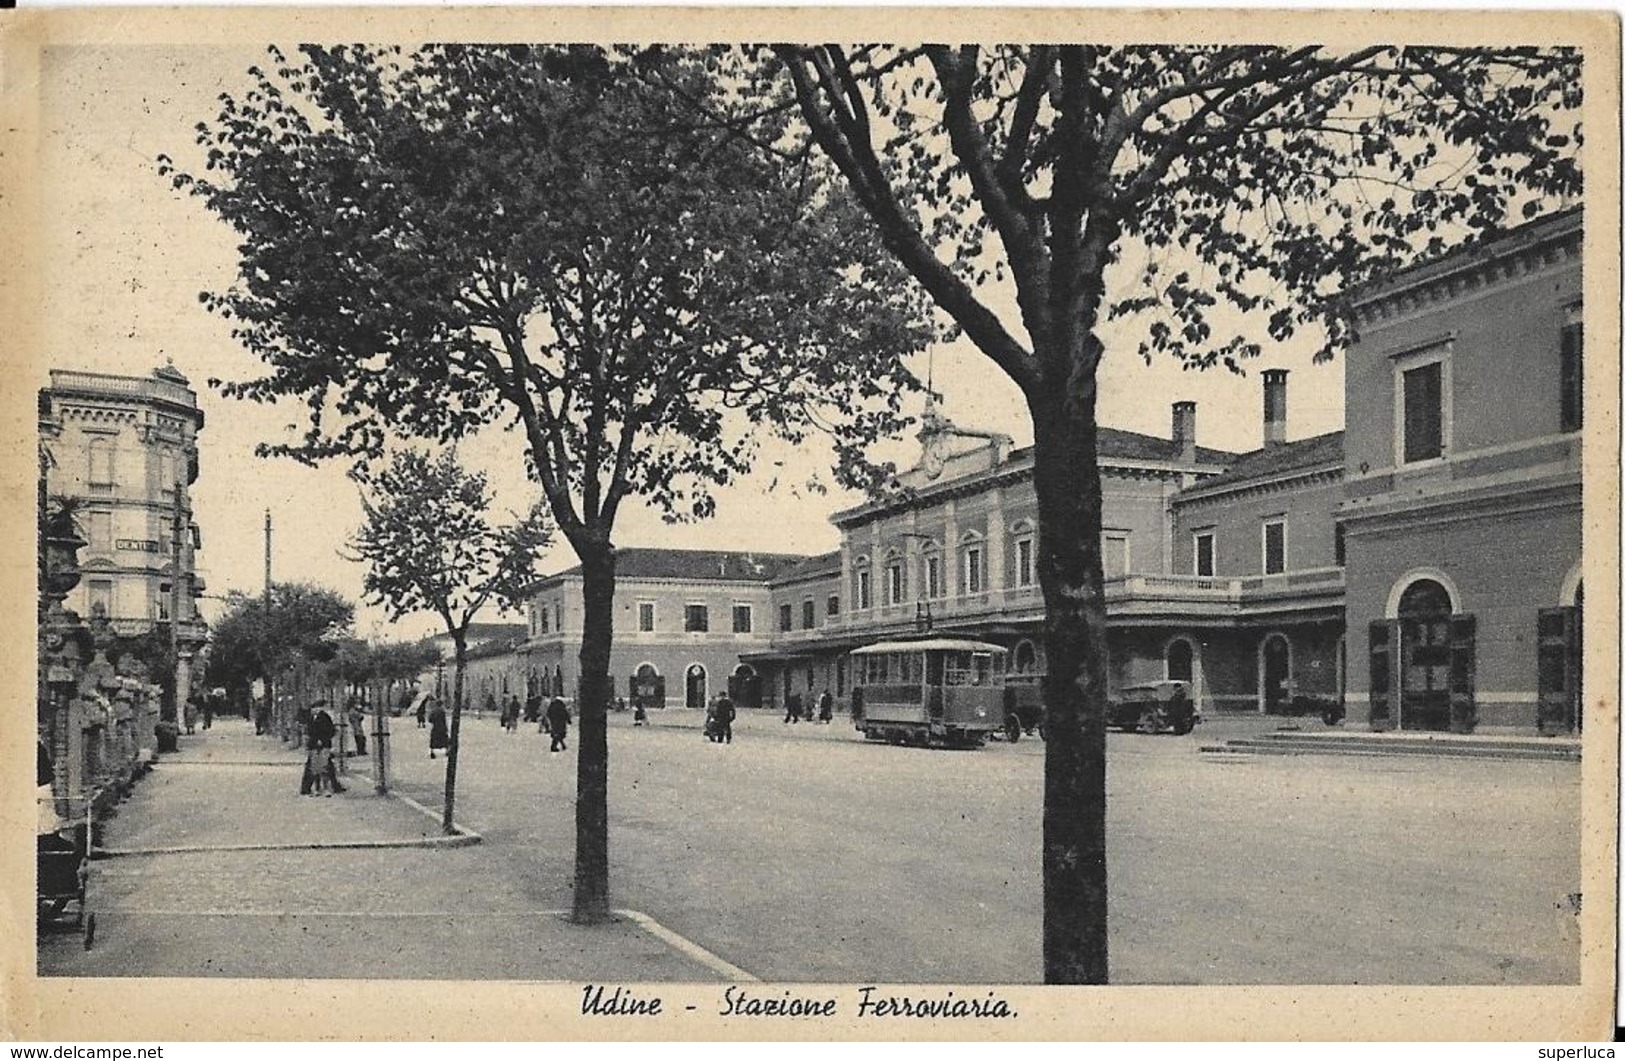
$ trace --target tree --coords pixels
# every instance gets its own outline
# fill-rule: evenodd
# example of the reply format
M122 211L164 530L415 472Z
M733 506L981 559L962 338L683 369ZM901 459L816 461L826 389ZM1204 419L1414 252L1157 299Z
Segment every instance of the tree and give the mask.
M228 594L225 611L213 627L207 674L208 684L223 686L245 696L249 685L256 679L267 683L299 661L324 661L334 658L336 638L348 631L353 620L354 606L332 590L304 583L274 583L271 590L269 608L263 595ZM291 735L291 713L279 710L275 721L285 741Z
M1046 606L1046 751L1043 855L1045 980L1100 984L1107 980L1104 720L1106 621L1099 542L1101 503L1096 444L1096 370L1125 317L1138 317L1140 354L1169 353L1194 366L1238 365L1259 350L1259 331L1279 341L1304 328L1317 329L1328 357L1348 335L1336 299L1353 285L1442 248L1447 231L1493 230L1515 205L1537 213L1543 196L1579 193L1579 55L1570 50L1375 47L1341 53L1321 47L887 46L783 46L760 69L771 115L793 99L818 146L839 168L887 247L986 357L1020 387L1032 419L1039 518L1038 570ZM998 291L1013 295L1017 320L1001 314Z
M545 508L539 503L511 525L493 526L488 517L491 500L486 476L461 469L454 451L449 448L433 459L414 451L398 452L382 471L371 477L372 498L362 497L367 519L351 544L358 559L368 564L363 583L368 602L384 605L392 620L421 610L435 613L444 625L454 644L453 696L444 785L443 831L452 834L468 631L475 617L490 602L502 610L522 607L527 590L535 581L534 562L550 540Z
M616 514L633 495L672 518L705 518L715 506L710 491L750 469L759 426L795 442L820 429L834 440L848 481L868 440L901 427L901 398L916 383L898 361L930 338L918 294L873 241L861 213L809 153L791 167L760 153L742 133L737 84L715 78L716 54L679 49L432 46L412 54L306 46L302 62L276 61L240 102L227 96L217 120L200 126L198 139L220 180L174 175L241 235L238 282L204 301L236 322L235 335L270 368L265 378L227 385L227 394L263 401L296 395L311 408L310 430L300 444L268 449L305 459L376 454L391 432L449 441L499 419L524 433L528 466L583 569L584 627L580 658L575 919L608 918L607 737Z

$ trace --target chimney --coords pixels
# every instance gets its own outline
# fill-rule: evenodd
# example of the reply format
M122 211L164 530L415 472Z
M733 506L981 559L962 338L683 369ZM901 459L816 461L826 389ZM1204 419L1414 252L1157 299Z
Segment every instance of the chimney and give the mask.
M1178 460L1188 462L1196 461L1195 417L1196 413L1196 401L1179 401L1172 405L1172 440L1176 448Z
M1288 372L1284 369L1270 369L1262 372L1264 385L1263 437L1265 447L1278 445L1286 441L1286 379Z

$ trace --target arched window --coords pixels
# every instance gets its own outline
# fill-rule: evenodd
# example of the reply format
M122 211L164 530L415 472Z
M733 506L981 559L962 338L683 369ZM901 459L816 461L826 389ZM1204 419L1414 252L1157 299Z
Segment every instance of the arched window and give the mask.
M967 595L979 594L986 591L985 556L984 546L981 535L973 531L962 535L960 549L960 590Z
M89 445L89 484L93 486L110 487L114 484L114 449L110 440L103 438L94 438Z
M1429 579L1418 579L1407 587L1400 596L1398 611L1399 617L1449 615L1453 609L1450 594L1439 582Z
M1018 675L1027 675L1034 674L1038 671L1036 649L1031 641L1024 640L1017 643L1012 654L1012 671Z
M921 547L921 574L920 597L925 600L935 600L944 597L946 584L940 545L934 541L925 541Z
M1032 523L1027 520L1020 520L1011 526L1012 543L1011 550L1013 585L1018 588L1030 587L1035 584L1035 537Z

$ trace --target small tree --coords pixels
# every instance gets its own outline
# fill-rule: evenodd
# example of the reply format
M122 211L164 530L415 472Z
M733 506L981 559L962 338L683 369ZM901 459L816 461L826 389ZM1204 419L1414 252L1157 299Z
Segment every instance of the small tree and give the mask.
M454 644L453 693L444 787L443 830L452 834L468 629L484 606L493 602L499 610L521 607L527 590L535 579L534 562L551 537L541 502L511 525L495 526L487 519L491 503L486 476L461 469L454 451L449 448L433 459L413 450L397 453L383 470L369 477L372 497L362 496L367 519L351 543L357 558L369 565L363 582L368 602L383 605L393 619L424 610L440 617Z

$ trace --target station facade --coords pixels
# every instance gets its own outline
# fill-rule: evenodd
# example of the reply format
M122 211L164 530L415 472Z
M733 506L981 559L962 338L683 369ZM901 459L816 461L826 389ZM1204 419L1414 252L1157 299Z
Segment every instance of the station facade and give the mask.
M1396 275L1350 299L1358 336L1345 355L1346 430L1296 440L1286 437L1287 371L1262 372L1263 446L1243 455L1197 445L1195 402L1174 403L1169 438L1100 427L1098 444L1104 505L1102 536L1111 687L1166 677L1189 680L1202 711L1295 714L1343 705L1352 724L1381 728L1572 732L1580 726L1581 212L1551 215ZM724 689L744 706L810 703L827 689L845 709L851 689L848 654L861 645L930 629L1003 645L1012 682L1034 684L1045 670L1031 454L1000 434L963 429L928 406L920 433L921 454L895 498L834 513L840 549L817 557L640 549L621 550L613 668L618 690L658 676L666 705L697 706ZM579 576L569 571L546 580L531 606L531 631L522 649L529 680L569 696L579 639Z

